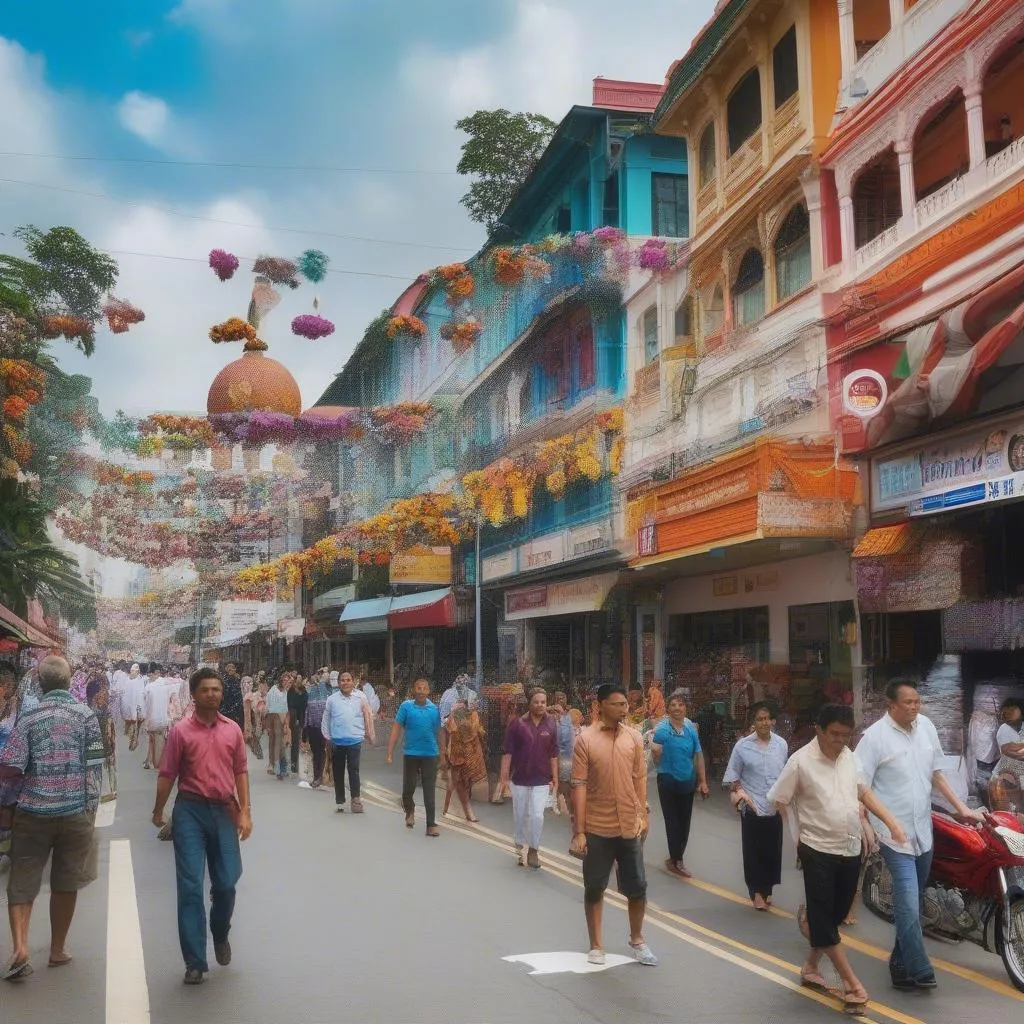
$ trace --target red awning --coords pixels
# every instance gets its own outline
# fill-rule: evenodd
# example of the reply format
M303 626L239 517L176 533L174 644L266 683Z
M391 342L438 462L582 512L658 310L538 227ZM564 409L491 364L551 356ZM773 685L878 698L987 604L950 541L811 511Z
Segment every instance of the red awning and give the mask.
M455 599L450 587L393 598L388 617L388 625L392 630L401 629L441 627L451 627L455 625Z
M4 606L0 604L0 631L7 633L31 647L44 648L62 649L62 644L41 631L24 620Z

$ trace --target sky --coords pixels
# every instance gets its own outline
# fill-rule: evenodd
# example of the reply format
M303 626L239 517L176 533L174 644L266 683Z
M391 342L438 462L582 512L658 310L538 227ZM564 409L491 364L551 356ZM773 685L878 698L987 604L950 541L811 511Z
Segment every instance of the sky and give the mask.
M209 381L240 349L208 342L210 325L246 311L252 278L245 260L234 280L221 284L205 263L211 247L225 248L241 257L294 256L310 247L328 253L332 270L319 292L322 313L338 325L331 337L314 343L290 335L291 317L311 310L311 286L287 294L260 334L295 376L309 408L341 368L366 326L419 272L472 255L484 237L458 202L470 182L453 172L464 137L453 125L481 107L537 111L559 121L573 104L589 104L594 76L660 82L714 10L714 0L641 0L627 7L611 0L184 0L49 0L44 4L3 4L0 21L0 251L19 251L11 232L20 224L70 225L120 262L118 294L145 310L145 322L118 336L101 329L90 360L58 341L54 350L66 372L89 374L103 413L204 412Z

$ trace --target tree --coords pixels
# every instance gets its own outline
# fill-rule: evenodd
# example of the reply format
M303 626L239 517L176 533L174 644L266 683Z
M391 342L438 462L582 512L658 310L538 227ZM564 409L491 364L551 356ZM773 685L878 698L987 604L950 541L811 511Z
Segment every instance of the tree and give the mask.
M471 218L492 231L519 188L529 175L553 136L557 125L545 116L534 113L511 113L505 109L481 110L456 122L456 127L469 135L469 139L463 144L457 170L459 174L477 176L460 202L468 209Z
M118 278L118 266L114 259L97 251L74 229L64 226L54 227L44 232L31 224L16 228L14 234L24 245L29 259L0 253L0 311L37 320L46 315L67 314L95 324L101 317L103 296L112 290ZM76 345L89 357L94 348L91 334L75 339Z

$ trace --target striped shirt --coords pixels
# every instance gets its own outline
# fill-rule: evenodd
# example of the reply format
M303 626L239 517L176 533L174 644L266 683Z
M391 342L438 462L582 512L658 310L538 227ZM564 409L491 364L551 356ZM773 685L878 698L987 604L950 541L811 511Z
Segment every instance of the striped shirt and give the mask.
M93 711L77 701L65 690L53 690L43 696L38 705L24 712L18 720L6 746L0 754L0 805L8 806L16 804L21 811L41 816L53 817L95 812L99 802L104 761L104 747L99 723Z

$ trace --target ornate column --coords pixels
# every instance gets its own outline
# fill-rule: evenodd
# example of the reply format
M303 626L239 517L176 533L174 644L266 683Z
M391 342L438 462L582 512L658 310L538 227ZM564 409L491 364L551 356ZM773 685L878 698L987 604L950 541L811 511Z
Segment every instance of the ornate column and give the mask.
M902 209L902 218L909 232L916 230L916 191L914 177L912 140L905 139L897 142L895 147L899 162L900 185Z
M971 83L965 89L965 103L969 142L970 164L970 169L973 170L985 164L987 158L986 153L982 83Z
M848 193L839 195L840 225L842 256L844 270L848 272L853 270L855 259L855 226L854 209L852 196Z

